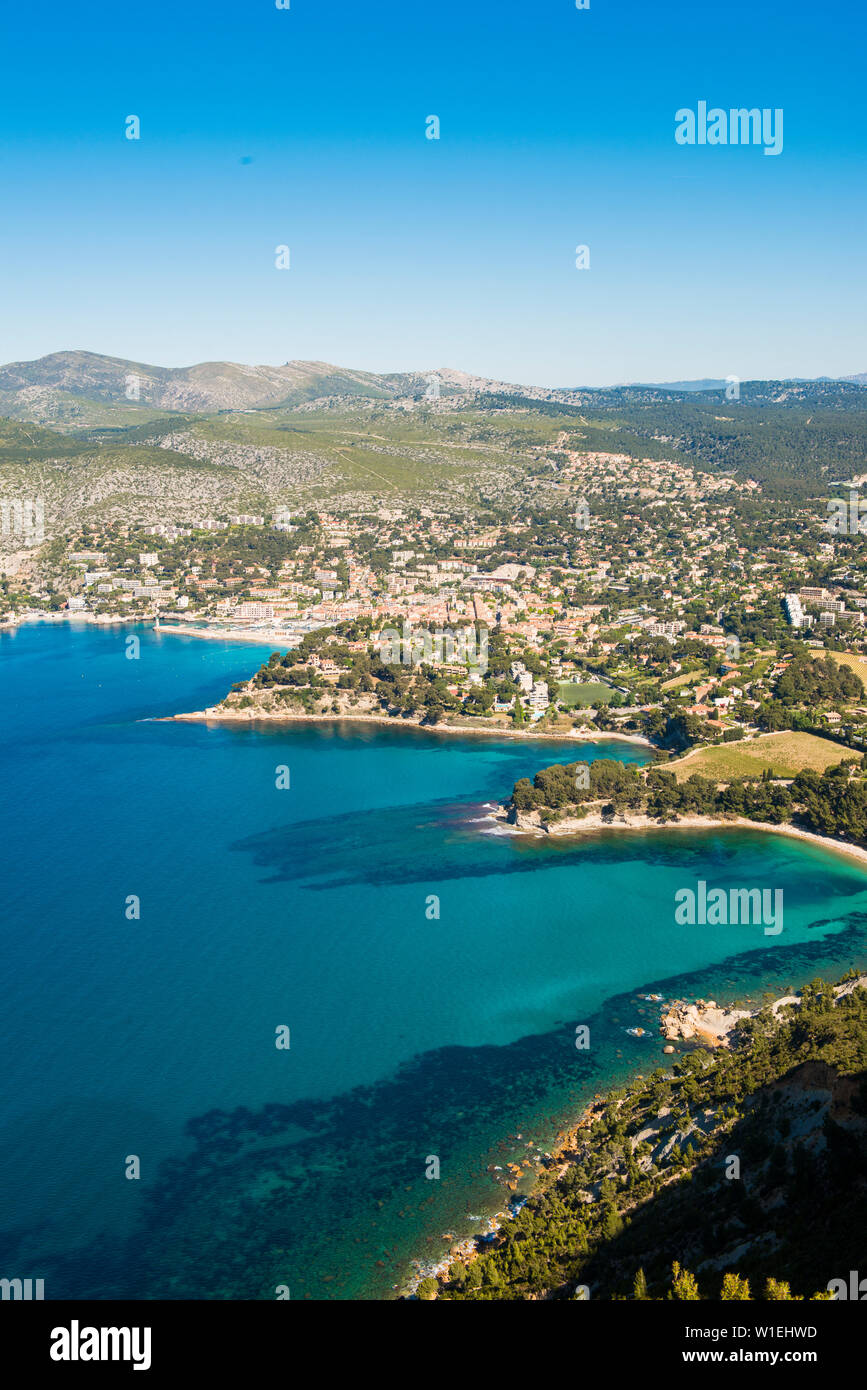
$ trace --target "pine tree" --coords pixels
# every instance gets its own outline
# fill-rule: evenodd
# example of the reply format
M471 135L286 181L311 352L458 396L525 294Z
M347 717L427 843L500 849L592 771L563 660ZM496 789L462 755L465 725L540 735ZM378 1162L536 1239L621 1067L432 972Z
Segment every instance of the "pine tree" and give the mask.
M720 1295L721 1300L751 1300L749 1280L741 1278L738 1274L730 1272L725 1274Z
M789 1283L776 1280L772 1278L768 1278L765 1287L765 1291L764 1295L765 1299L775 1301L801 1301L800 1296L792 1295Z
M680 1264L676 1260L672 1266L672 1288L670 1298L681 1301L698 1301L700 1297L695 1276L685 1269L681 1270Z

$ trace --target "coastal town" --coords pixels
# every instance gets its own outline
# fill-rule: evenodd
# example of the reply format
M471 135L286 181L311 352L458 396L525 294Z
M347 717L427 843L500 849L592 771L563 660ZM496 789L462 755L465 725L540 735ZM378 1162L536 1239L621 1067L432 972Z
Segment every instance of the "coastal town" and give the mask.
M577 1302L579 1376L586 1344L632 1386L704 1379L712 1365L809 1366L835 1389L859 1362L867 1273L867 287L864 265L867 129L857 96L867 50L867 5L526 4L158 3L7 7L3 110L3 309L0 321L0 913L4 985L0 1022L0 1303L38 1303L3 1321L6 1363L92 1363L189 1379L246 1378L304 1337L382 1312L391 1330L421 1302Z
M466 506L426 503L333 499L328 506L280 505L260 513L234 512L140 525L97 518L15 551L11 537L0 560L0 623L8 629L31 620L75 621L103 625L143 623L168 633L272 643L280 659L222 702L223 716L385 718L453 727L560 734L616 733L677 747L734 741L783 727L808 727L858 747L867 735L867 704L859 682L867 663L867 575L858 528L841 527L835 504L818 498L784 506L755 479L698 470L678 462L575 449L571 430L559 430L548 445L525 448L525 502ZM794 657L833 654L856 678L850 690L827 690L800 726L772 708L773 692ZM498 410L498 429L528 414L526 406Z
M511 741L517 775L459 821L460 837L524 854L554 843L567 854L607 852L623 831L690 848L724 827L736 854L770 830L856 874L867 860L867 571L859 494L863 387L758 385L741 414L711 391L700 405L666 392L526 393L466 385L430 400L418 383L401 384L395 400L326 398L256 412L240 409L76 435L5 421L8 450L35 470L44 498L14 497L0 514L0 630L8 653L39 624L98 638L104 652L200 647L244 645L245 673L203 709L176 708L149 726L193 739L220 724L307 738L304 726L328 725L349 748L360 724L451 737L454 749L479 747L472 735ZM861 1145L863 1124L850 1116L848 1073L864 1051L864 975L854 970L835 986L820 981L767 1003L722 975L714 997L681 995L653 974L600 1021L609 1038L611 1074L644 1065L625 1090L597 1091L576 1122L552 1118L503 1136L479 1178L477 1212L420 1241L409 1263L384 1250L367 1276L394 1298L824 1298L826 1254L820 1233L795 1250L774 1225L775 1178L754 1122L798 1063L823 1067L816 1123L839 1125ZM707 1191L717 1148L741 1133L760 1155L749 1189L756 1243L742 1245L740 1207L725 1207L727 1254L720 1267L689 1190ZM782 931L782 889L733 887L715 920L750 925L772 943ZM810 1077L786 1084L778 1147L816 1098ZM833 468L808 434L814 411L827 415L822 450L849 433L848 467ZM705 879L680 887L684 922L712 921ZM214 1134L280 1122L239 1111L238 1119L213 1112ZM816 1184L842 1182L835 1161L812 1149L806 1162ZM595 1073L586 1058L569 1085L572 1106ZM310 1202L318 1198L317 1172L296 1170ZM667 1211L674 1210L679 1244L666 1236ZM357 828L336 857L352 854ZM846 1251L845 1220L833 1228ZM617 1253L633 1226L629 1255ZM778 459L783 436L793 459Z

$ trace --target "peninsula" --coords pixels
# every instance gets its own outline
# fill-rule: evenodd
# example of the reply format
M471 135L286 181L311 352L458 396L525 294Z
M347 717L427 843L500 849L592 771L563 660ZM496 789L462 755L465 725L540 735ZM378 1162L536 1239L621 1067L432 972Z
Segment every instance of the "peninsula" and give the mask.
M783 750L773 734L757 740L767 761L761 771L719 782L690 769L693 764L686 758L642 768L605 758L586 763L555 764L537 772L532 781L524 777L515 784L511 796L494 815L518 833L555 836L577 836L600 832L660 828L704 829L742 826L808 838L867 863L867 781L860 754L846 754L833 744L818 748L802 745L803 756L826 764L821 774L812 766L787 779L773 770ZM702 764L712 770L712 759Z

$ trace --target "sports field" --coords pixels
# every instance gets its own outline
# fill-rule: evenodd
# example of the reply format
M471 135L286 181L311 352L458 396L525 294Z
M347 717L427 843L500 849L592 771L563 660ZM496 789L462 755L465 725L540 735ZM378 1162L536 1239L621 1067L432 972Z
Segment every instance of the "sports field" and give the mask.
M559 684L557 697L567 708L580 707L589 707L608 703L614 693L613 688L602 682L565 682Z

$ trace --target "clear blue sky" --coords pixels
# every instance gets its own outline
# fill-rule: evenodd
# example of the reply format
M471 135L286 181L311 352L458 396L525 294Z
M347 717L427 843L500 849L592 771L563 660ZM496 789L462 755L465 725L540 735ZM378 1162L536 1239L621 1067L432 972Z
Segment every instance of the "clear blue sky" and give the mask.
M186 0L131 4L48 1L6 9L0 112L0 361L78 347L171 366L222 358L253 363L312 357L378 371L452 366L513 381L569 385L706 376L834 375L867 370L867 102L863 99L867 19L861 0L593 1L585 12L566 0L293 0L287 12L267 0ZM713 105L784 108L784 151L776 158L754 147L681 147L674 142L675 110ZM591 246L590 270L574 269L578 243ZM291 247L291 270L273 267L278 244ZM123 138L130 113L141 117L141 140ZM441 140L425 139L425 117L441 120Z

